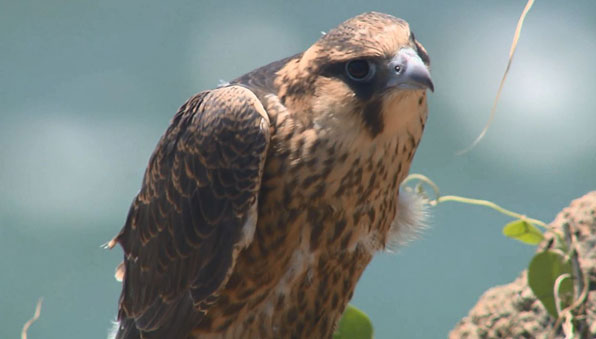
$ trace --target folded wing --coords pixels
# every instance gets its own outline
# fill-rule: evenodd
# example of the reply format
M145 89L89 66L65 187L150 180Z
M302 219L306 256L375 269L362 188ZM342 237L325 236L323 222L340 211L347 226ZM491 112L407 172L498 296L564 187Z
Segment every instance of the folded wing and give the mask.
M269 141L269 119L261 103L251 91L239 86L230 86L200 93L191 99L179 110L150 159L141 190L133 202L124 227L113 243L119 242L124 250L123 283L119 312L120 328L119 338L126 338L128 333L137 332L148 338L159 337L184 338L216 299L218 290L224 286L233 269L237 254L251 242L256 223L258 194Z

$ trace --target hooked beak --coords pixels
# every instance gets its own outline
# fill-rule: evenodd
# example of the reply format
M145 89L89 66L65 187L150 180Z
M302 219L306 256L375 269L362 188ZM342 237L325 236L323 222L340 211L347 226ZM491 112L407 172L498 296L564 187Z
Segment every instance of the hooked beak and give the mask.
M423 89L429 89L434 92L434 87L429 70L417 53L411 48L402 48L397 54L389 63L389 79L387 85L387 87L418 90Z

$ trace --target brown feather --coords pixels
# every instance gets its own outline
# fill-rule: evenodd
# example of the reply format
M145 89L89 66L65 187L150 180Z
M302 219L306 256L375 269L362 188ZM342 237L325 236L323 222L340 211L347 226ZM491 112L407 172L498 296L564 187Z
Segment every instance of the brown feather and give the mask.
M256 203L269 139L269 121L264 109L253 93L242 87L232 86L198 94L182 107L158 145L150 161L140 193L132 204L126 224L116 239L124 249L125 261L119 268L116 275L124 279L119 315L119 319L133 319L137 329L147 337L159 337L165 333L174 337L184 337L202 316L201 306L225 284L233 267L238 251L250 242L255 221L250 208ZM173 317L186 319L183 323Z

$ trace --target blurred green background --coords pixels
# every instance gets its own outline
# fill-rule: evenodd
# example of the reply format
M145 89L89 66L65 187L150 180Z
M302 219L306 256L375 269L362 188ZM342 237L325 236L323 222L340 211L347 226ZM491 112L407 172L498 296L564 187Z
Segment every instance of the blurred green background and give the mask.
M105 338L116 312L120 285L112 275L122 256L119 248L107 252L99 247L119 231L153 148L177 108L192 94L308 47L322 32L363 11L378 10L406 19L431 56L436 93L430 95L430 120L412 169L434 179L445 193L485 198L547 222L572 199L596 188L596 66L596 1L538 1L528 16L494 124L485 139L472 151L460 157L454 154L471 143L484 125L504 69L515 26L526 1L344 1L271 3L178 1L160 2L130 1L0 1L0 338L18 338L23 323L32 315L37 297L45 296L41 317L29 331L29 338ZM395 254L379 254L365 271L352 302L371 316L378 338L443 338L487 288L512 281L528 263L534 249L501 236L501 227L510 219L483 208L446 204L432 210L430 227L419 239Z

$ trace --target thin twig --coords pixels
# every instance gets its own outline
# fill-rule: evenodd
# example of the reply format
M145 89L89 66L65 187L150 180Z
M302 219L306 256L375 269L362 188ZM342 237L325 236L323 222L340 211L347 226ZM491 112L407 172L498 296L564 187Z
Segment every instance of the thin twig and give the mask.
M574 279L574 285L575 295L580 295L584 288L584 282L583 273L580 266L577 251L575 248L570 227L569 223L565 222L562 226L565 238L567 245L570 250L570 259L572 266L572 271Z
M27 332L29 328L40 316L41 309L43 300L43 296L38 300L33 317L27 321L24 325L22 329L21 335L21 339L27 339Z

